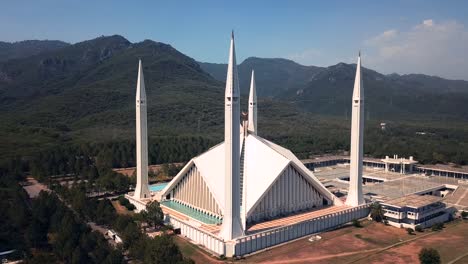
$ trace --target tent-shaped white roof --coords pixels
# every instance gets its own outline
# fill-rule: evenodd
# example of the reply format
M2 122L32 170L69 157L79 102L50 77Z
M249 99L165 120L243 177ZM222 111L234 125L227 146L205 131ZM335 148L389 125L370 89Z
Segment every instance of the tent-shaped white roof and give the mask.
M253 134L248 134L245 138L241 136L239 152L245 139L244 164L244 171L243 175L246 205L246 212L249 213L255 206L269 189L275 181L290 164L296 168L316 189L326 197L335 202L340 202L335 196L328 191L291 151ZM224 176L225 158L224 141L210 149L206 152L192 159L187 165L194 163L207 185L222 211L224 211ZM172 181L162 192L163 195L174 186L185 172L186 165Z

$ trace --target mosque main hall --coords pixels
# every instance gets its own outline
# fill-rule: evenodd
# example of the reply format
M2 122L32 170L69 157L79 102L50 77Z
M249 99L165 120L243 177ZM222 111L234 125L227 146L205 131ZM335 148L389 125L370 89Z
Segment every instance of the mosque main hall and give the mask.
M144 210L147 203L153 200L158 200L165 215L165 221L193 242L218 255L223 255L228 257L245 255L304 236L336 228L355 219L363 218L369 214L369 207L362 195L363 129L364 89L362 85L360 55L358 61L352 103L353 107L351 141L350 176L350 189L347 199L343 201L330 192L298 158L289 150L261 137L261 130L257 124L257 103L255 75L253 70L248 101L248 114L241 119L240 105L241 101L236 59L234 33L231 37L224 102L225 108L224 141L189 161L175 177L161 190L153 193L148 187L148 175L146 101L143 73L140 61L137 88L136 108L137 126L137 185L134 193L130 193L125 196L140 210Z

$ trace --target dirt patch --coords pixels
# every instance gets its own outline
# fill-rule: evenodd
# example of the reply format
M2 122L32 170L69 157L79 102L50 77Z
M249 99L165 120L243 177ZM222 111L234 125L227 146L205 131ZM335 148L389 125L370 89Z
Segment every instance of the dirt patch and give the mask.
M136 167L130 167L126 168L114 168L113 170L116 172L124 175L130 177L135 173ZM160 173L162 169L163 164L160 164L156 165L149 165L147 169L156 175ZM152 180L169 180L173 178L165 175L161 175L158 177L153 177ZM181 166L184 164L182 163L169 163L168 164L177 166Z
M28 194L30 198L34 198L38 197L40 192L43 191L49 191L49 190L46 185L43 184L38 182L37 180L31 177L29 177L26 179L27 181L24 185L23 183L23 187Z
M418 263L418 254L422 248L427 247L435 248L441 256L442 263L447 263L467 253L468 253L468 222L457 221L448 225L443 231L433 233L429 235L408 243L385 251L372 256L368 259L356 263L387 263L391 264L408 263Z
M437 249L441 255L443 264L468 252L468 221L449 224L443 231L434 233L428 231L414 235L408 235L406 230L371 222L365 222L363 228L347 227L334 231L321 234L322 240L314 242L309 242L308 237L249 257L241 262L248 263L337 263L387 263L391 264L408 263L419 263L418 254L422 247L432 247ZM401 243L401 245L392 247ZM416 239L413 241L407 240Z
M307 237L296 241L253 256L249 258L244 262L284 263L319 262L330 263L330 260L339 257L348 257L353 255L371 252L399 241L408 236L405 231L386 226L365 221L362 228L356 228L351 226L321 234L322 240L314 242L309 242Z
M132 215L135 213L131 211L130 211L125 207L120 204L118 200L116 200L111 202L117 213L117 214L124 215Z
M468 221L457 220L446 225L445 229L439 232L426 231L422 233L417 232L416 235L408 235L405 229L401 229L372 222L363 222L364 227L358 228L350 226L321 234L322 239L314 242L308 242L309 236L281 246L259 253L236 262L245 263L267 263L271 264L302 263L332 263L336 264L355 263L375 263L394 264L419 263L418 254L423 247L431 247L438 250L444 264L468 253ZM186 256L191 258L197 263L225 263L212 257L205 251L182 238L176 236L176 242ZM468 257L464 257L455 263L468 263L463 261L468 259Z

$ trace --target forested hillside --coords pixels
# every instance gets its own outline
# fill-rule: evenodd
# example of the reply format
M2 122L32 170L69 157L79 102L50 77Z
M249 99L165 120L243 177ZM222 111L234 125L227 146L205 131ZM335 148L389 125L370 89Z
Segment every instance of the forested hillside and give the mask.
M239 65L241 91L247 93L252 69L256 70L256 81L260 97L271 97L277 100L289 102L300 109L316 114L349 117L350 113L350 101L355 74L355 64L349 64L341 63L328 67L303 66L289 60L281 59L248 58ZM419 74L399 75L395 74L385 75L364 67L363 73L366 101L366 115L372 119L427 120L468 120L468 82L460 80L449 80L433 76ZM225 81L226 64L200 63L201 67L218 80Z
M43 52L55 50L60 49L69 45L69 44L61 41L51 40L25 40L27 41L12 42L14 43L0 41L0 61L5 61L13 59L23 58L38 54Z
M151 163L186 161L222 140L224 81L217 80L203 69L209 70L216 78L223 79L223 65L202 65L167 44L148 40L133 44L120 35L97 38L22 58L17 58L0 63L0 153L1 169L15 172L26 170L45 175L73 172L74 164L79 164L84 157L105 167L133 166L134 162L135 111L134 106L138 59L143 61L148 101L148 120ZM300 158L315 154L341 152L349 149L350 98L354 79L355 65L340 64L326 68L302 66L289 60L250 58L239 66L242 95L241 100L242 109L246 110L250 71L255 68L259 95L259 132L261 136L292 149ZM449 162L466 163L468 159L468 126L466 122L466 81L449 81L435 77L416 75L401 76L380 74L371 70L364 69L364 84L366 91L366 154L377 156L396 154L416 157L423 162ZM389 129L384 133L378 128L381 121L387 122ZM417 131L429 131L426 137L416 136Z

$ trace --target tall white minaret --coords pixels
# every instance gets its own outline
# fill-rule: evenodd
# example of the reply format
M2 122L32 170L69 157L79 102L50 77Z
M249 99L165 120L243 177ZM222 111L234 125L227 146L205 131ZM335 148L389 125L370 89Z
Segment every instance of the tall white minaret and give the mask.
M136 139L137 173L137 182L135 190L134 197L138 199L146 198L150 198L150 192L148 186L148 147L147 142L148 138L147 133L147 107L146 96L143 72L141 60L140 59L139 64L137 87L136 98Z
M248 119L248 131L254 134L255 135L257 135L257 101L256 90L255 75L254 70L252 70L251 81L249 97Z
M237 67L235 54L234 33L232 33L227 74L225 94L225 142L224 140L225 150L225 200L223 220L221 234L224 240L230 240L243 235L243 230L240 215L240 123L239 87Z
M361 58L359 53L356 72L353 95L352 102L352 120L351 127L350 172L350 179L349 188L346 205L357 206L365 203L363 196L362 189L363 154L363 145L364 123L364 89L361 77Z

